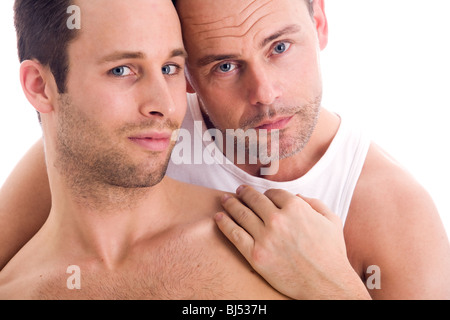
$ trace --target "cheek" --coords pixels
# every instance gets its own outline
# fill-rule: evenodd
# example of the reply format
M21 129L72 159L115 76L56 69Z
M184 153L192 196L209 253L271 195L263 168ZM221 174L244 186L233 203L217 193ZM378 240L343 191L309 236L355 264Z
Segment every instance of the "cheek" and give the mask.
M93 149L89 146L96 144L100 136L102 136L99 123L98 122L98 118L91 114L87 115L85 110L72 103L73 104L65 104L60 107L58 118L57 136L59 143L59 150L64 154L69 155L72 154L79 154Z
M280 84L283 92L282 95L282 100L287 103L298 101L300 103L304 103L314 98L322 92L322 81L319 66L319 61L313 57L304 58L301 62L291 64L290 71L280 78L282 82Z
M237 81L215 81L211 83L205 78L202 82L198 81L197 84L201 84L196 89L202 103L204 111L208 114L212 121L218 124L227 124L227 126L220 126L223 128L233 128L240 120L245 113L246 107L246 100L242 97L246 95L241 84Z
M286 71L284 73L289 75L290 82L313 82L316 80L319 69L319 62L317 52L313 48L310 47L302 49L297 49L289 58L282 62L284 65L279 68Z
M121 93L116 93L110 88L106 88L96 87L95 90L91 89L92 90L79 91L85 93L78 96L74 102L84 110L91 118L98 119L102 122L107 123L119 121L123 122L127 120L128 116L133 110L137 110L135 100L131 94Z
M105 121L109 121L115 118L123 119L126 115L126 110L131 110L135 103L134 99L131 95L129 89L125 90L117 86L118 82L112 82L96 75L89 75L85 78L78 77L74 75L71 79L72 81L68 87L70 90L70 95L74 104L94 118L104 119Z
M203 107L213 123L217 127L222 130L227 129L236 129L240 127L240 121L243 113L242 108L239 108L237 103L231 99L229 94L223 98L219 98L219 95L214 95L215 99L203 99Z

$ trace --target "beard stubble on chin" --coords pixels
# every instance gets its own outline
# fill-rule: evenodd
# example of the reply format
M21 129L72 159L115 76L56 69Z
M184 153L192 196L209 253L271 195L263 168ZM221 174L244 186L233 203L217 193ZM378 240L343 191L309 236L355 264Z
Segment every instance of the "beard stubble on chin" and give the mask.
M267 163L273 161L277 161L288 158L302 151L308 143L313 133L318 121L322 97L320 93L314 100L299 106L269 106L260 109L263 111L256 114L239 124L239 130L232 130L233 135L230 141L234 141L234 150L231 154L237 154L240 146L244 146L247 159L255 158L263 163ZM259 139L261 134L257 133L258 137L257 141L251 141L246 134L248 130L252 130L263 121L277 117L289 117L293 116L288 130L283 129L279 131L279 137L278 141L271 141L271 133L267 133L266 139ZM217 125L206 111L209 121L226 136L227 134L227 129ZM267 151L260 154L261 149ZM229 150L223 147L222 150Z
M74 196L85 204L89 201L103 207L115 206L119 203L123 205L131 201L133 194L137 195L147 192L147 189L156 185L164 178L170 157L170 147L166 156L162 157L160 152L147 152L145 158L137 161L131 157L124 142L130 134L149 129L177 129L178 125L170 121L156 121L151 119L138 123L123 124L119 129L107 131L101 124L94 121L73 105L68 95L62 95L59 100L60 112L58 119L56 150L56 157L54 165L64 179Z

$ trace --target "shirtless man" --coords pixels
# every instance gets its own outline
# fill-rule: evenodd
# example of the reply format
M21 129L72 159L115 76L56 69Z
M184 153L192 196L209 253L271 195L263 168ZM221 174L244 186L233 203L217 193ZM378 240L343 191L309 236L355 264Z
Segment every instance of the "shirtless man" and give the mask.
M320 50L326 47L328 32L323 0L309 1L279 0L275 1L225 0L177 0L177 8L182 22L186 49L189 53L188 64L189 91L198 93L189 97L190 113L185 124L189 126L189 120L204 120L205 126L224 129L280 128L280 149L284 149L276 174L260 176L261 164L251 165L247 164L225 167L215 162L213 166L172 166L172 176L226 190L245 183L259 189L273 189L262 194L249 187L239 188L237 197L251 208L252 212L234 197L224 197L222 203L236 221L221 213L215 216L220 228L256 270L273 286L288 296L296 298L320 297L317 292L334 293L333 297L343 297L336 288L354 283L347 267L349 262L364 283L370 266L378 266L381 271L382 286L369 291L373 298L449 298L449 279L440 277L450 268L450 250L448 240L438 214L428 194L415 180L377 146L349 133L345 121L320 106L321 86L318 55ZM25 195L42 208L37 215L17 214L5 220L16 231L18 226L29 229L21 235L14 235L10 249L27 240L28 235L38 227L44 213L49 210L49 202L44 201L32 190L38 185L45 187L47 178L43 176L39 143L23 161L7 183L11 188L1 196L5 213ZM317 201L304 199L325 215L313 214L303 200L272 188L278 188L323 200L345 223L344 233L349 261L344 261L338 253L344 249L335 228L335 217ZM347 138L358 146L347 155L349 144ZM20 183L22 176L32 183Z
M57 6L49 6L54 1L17 0L16 5L21 61L21 81L25 95L40 114L44 137L46 160L52 196L52 208L48 219L40 231L21 250L0 273L0 299L140 299L145 298L168 299L209 299L216 298L271 299L286 298L264 281L222 235L211 216L221 210L220 197L223 193L181 183L164 176L173 143L171 137L182 121L186 110L184 66L185 56L177 14L170 0L78 0L74 3L82 9L82 30L66 30L67 9L71 2L59 1ZM68 266L77 265L81 273L81 288L72 290L67 286ZM55 47L36 58L34 45L41 46L53 42ZM68 73L56 67L55 59L62 59L66 51ZM42 16L49 18L51 25L42 26ZM62 49L62 54L52 55L53 49ZM68 46L59 46L66 40Z

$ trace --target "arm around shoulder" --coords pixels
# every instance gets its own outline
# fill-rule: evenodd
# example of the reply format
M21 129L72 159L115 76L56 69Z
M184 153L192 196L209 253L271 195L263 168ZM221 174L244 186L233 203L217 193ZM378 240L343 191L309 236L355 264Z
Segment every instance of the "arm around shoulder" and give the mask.
M450 268L450 244L437 210L430 196L424 188L413 179L409 173L393 162L374 145L369 153L368 159L355 193L346 227L346 233L350 259L358 268L361 275L365 279L371 295L376 299L450 299L450 278L447 273ZM379 272L376 287L370 282L373 269Z
M20 249L40 228L43 225L49 214L51 206L51 198L49 185L45 162L43 141L42 139L35 143L14 169L0 190L0 230L3 230L0 234L0 271L7 263Z

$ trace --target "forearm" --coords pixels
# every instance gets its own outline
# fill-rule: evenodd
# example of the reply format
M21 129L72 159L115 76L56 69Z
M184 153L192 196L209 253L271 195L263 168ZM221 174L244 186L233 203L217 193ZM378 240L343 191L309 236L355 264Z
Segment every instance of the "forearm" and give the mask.
M49 185L46 171L43 147L43 142L39 140L30 150L18 164L6 181L0 190L0 269L2 269L7 263L20 249L40 228L47 218L51 207L51 199Z
M312 288L312 295L307 299L322 300L370 300L372 299L365 285L356 273L348 272L346 274L341 276L337 275L330 282L324 281L324 287L326 287L321 289L320 280L315 282L316 286Z
M348 260L340 259L333 259L334 263L325 263L317 264L313 262L300 265L297 269L298 271L298 276L289 282L297 288L288 291L292 293L290 297L297 300L371 300L372 298L367 287L356 271L353 268Z

